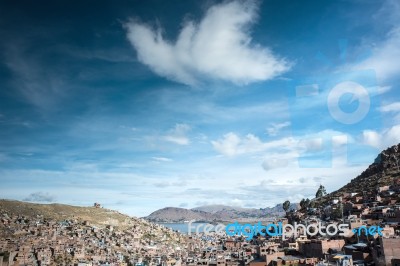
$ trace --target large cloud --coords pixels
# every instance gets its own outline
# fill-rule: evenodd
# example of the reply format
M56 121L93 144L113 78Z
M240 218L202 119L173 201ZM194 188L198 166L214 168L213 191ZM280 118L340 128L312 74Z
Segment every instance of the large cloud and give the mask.
M244 154L262 152L268 149L291 149L296 146L296 142L293 138L289 137L284 138L267 142L263 142L256 136L252 134L248 134L244 137L241 137L233 132L229 132L219 139L211 142L211 143L216 151L226 156L232 156Z
M290 68L290 64L285 60L274 55L270 49L253 43L248 30L250 25L255 21L257 8L253 1L234 1L217 5L210 7L199 23L191 21L185 23L175 43L165 40L160 29L154 30L147 25L132 21L126 24L127 34L128 39L137 52L139 61L148 66L156 73L169 79L190 85L195 85L203 78L231 81L237 84L244 84L271 79L285 72Z

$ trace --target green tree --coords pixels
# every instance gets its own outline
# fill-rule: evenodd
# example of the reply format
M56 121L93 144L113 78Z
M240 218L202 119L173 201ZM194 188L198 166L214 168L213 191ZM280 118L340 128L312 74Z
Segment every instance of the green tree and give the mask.
M290 201L286 200L283 204L283 208L285 212L289 212L288 211L290 207Z
M304 198L300 201L301 202L299 203L302 210L304 207L304 203L305 199Z
M320 198L326 195L327 193L325 187L321 184L316 193L316 198Z
M300 204L301 210L307 210L309 208L310 204L310 200L308 198L306 199L302 199L300 202Z
M331 218L337 219L338 218L342 218L343 208L342 204L339 204L338 206L333 209L331 214Z
M307 198L305 201L305 207L306 209L310 207L310 201L311 203L310 199Z

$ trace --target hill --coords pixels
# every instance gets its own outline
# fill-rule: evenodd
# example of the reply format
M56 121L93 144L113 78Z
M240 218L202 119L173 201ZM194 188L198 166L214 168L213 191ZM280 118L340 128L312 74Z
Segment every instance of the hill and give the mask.
M396 183L400 181L400 144L398 144L388 148L380 153L369 167L359 175L353 179L347 184L338 190L331 193L331 195L342 194L340 193L347 192L351 193L354 192L359 193L366 192L370 192L375 190L379 187L394 185Z
M260 208L261 209L236 207L223 205L210 205L202 206L190 209L169 207L158 210L143 218L153 222L180 222L193 220L207 222L228 222L236 220L239 221L268 220L275 217L280 217L284 215L284 211L281 204L279 204L274 207ZM293 210L298 208L298 204L294 203L290 206Z
M320 198L311 200L318 206L326 206L333 198L337 198L350 193L356 193L359 195L376 195L380 187L386 187L396 190L400 185L400 144L397 144L382 151L376 158L373 163L368 166L364 171L341 188L326 195Z
M102 208L73 206L61 204L39 204L10 200L4 200L0 200L0 213L9 216L22 216L30 218L43 217L43 218L58 221L69 220L74 219L82 221L87 221L91 224L95 225L99 227L104 227L108 225L119 226L117 227L125 228L129 226L134 222L139 223L139 219L122 214L116 211Z
M173 256L175 250L183 250L188 246L189 242L193 244L193 239L163 226L149 222L140 218L130 217L115 211L92 207L80 207L58 204L37 204L7 200L0 200L0 242L3 246L0 250L0 265L22 265L90 265L118 265L134 265L140 262L150 265L157 262L152 256L165 257Z
M167 207L158 210L152 213L144 219L154 222L181 222L193 220L200 221L210 221L219 220L220 217L204 211L198 210L192 210L183 208Z

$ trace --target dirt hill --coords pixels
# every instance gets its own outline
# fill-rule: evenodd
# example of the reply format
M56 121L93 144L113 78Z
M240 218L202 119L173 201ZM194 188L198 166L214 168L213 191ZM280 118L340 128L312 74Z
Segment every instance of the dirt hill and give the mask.
M112 210L102 208L88 207L82 207L59 204L39 204L9 200L0 200L0 214L11 216L15 215L24 216L28 218L32 217L34 218L41 216L44 218L58 221L74 219L91 222L89 223L101 227L108 225L118 226L122 228L129 226L133 221L140 221L137 218L128 216Z

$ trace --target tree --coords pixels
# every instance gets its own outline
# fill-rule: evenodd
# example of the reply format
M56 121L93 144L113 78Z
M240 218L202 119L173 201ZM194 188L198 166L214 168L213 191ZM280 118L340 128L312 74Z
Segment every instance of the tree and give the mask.
M283 204L283 208L286 213L289 209L290 207L290 201L286 200Z
M321 184L316 193L316 198L320 198L326 195L327 193L325 187Z
M308 198L306 199L302 199L300 202L301 211L302 210L307 210L310 204L310 200Z
M306 199L304 205L305 203L305 207L306 209L310 207L310 199L306 198L308 199Z
M342 218L343 209L342 204L339 204L337 207L332 210L331 214L331 218L338 219L338 218Z

